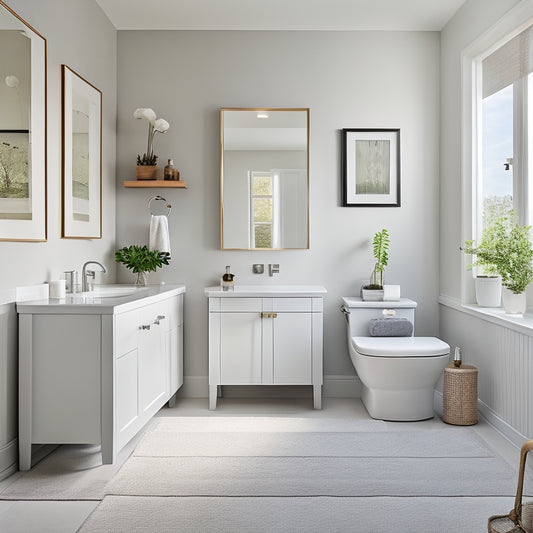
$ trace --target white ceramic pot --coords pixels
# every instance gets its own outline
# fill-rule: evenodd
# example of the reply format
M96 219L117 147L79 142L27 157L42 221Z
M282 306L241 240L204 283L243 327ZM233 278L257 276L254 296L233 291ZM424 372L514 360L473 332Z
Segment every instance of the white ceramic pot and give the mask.
M526 309L526 293L515 294L507 288L503 287L502 292L502 296L504 309L506 314L519 315L524 313Z
M501 278L498 276L494 277L486 276L479 276L475 278L475 288L477 304L482 307L500 307L501 303L501 297L502 289Z
M383 301L384 290L380 289L363 289L365 288L361 289L361 296L363 301Z

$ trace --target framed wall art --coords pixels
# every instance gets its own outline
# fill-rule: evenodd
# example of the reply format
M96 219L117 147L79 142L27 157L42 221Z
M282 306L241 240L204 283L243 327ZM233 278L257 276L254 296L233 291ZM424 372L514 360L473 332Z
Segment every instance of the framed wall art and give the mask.
M102 92L65 65L62 65L62 234L62 238L79 238L94 239L101 238L102 199L101 194L101 170L102 148L101 135Z
M47 196L46 121L46 40L4 3L0 1L0 19L3 25L0 31L0 49L4 52L0 58L0 69L2 76L0 87L0 241L47 241Z
M343 194L342 205L353 207L399 207L401 198L400 157L400 129L342 129L342 180Z

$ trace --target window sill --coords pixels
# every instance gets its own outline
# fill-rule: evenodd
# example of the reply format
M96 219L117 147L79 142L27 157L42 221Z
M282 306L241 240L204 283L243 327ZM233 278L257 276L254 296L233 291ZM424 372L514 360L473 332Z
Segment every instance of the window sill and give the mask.
M524 315L509 315L505 314L503 308L489 308L483 307L473 304L461 304L460 300L442 295L438 298L440 304L458 311L498 325L523 334L528 336L533 337L533 309L529 308Z

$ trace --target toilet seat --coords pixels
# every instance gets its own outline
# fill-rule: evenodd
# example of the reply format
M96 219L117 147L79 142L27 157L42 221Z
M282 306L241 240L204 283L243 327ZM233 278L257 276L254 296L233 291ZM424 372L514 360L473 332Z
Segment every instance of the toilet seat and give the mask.
M353 347L359 354L368 356L396 358L399 357L435 357L448 355L450 351L449 345L440 339L433 337L366 337L356 336L352 338Z

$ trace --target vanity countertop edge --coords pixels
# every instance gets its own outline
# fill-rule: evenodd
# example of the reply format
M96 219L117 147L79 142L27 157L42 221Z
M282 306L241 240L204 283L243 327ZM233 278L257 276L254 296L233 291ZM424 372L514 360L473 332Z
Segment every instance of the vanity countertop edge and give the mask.
M235 285L234 290L224 290L219 286L208 287L204 289L205 295L209 298L229 298L262 297L266 298L273 297L323 297L327 292L326 287L315 285L267 285L263 286L247 285Z
M140 288L135 293L116 297L88 297L77 294L69 294L63 299L47 299L17 302L17 313L23 314L117 314L129 311L145 305L157 302L186 292L186 286L182 284L156 284Z

